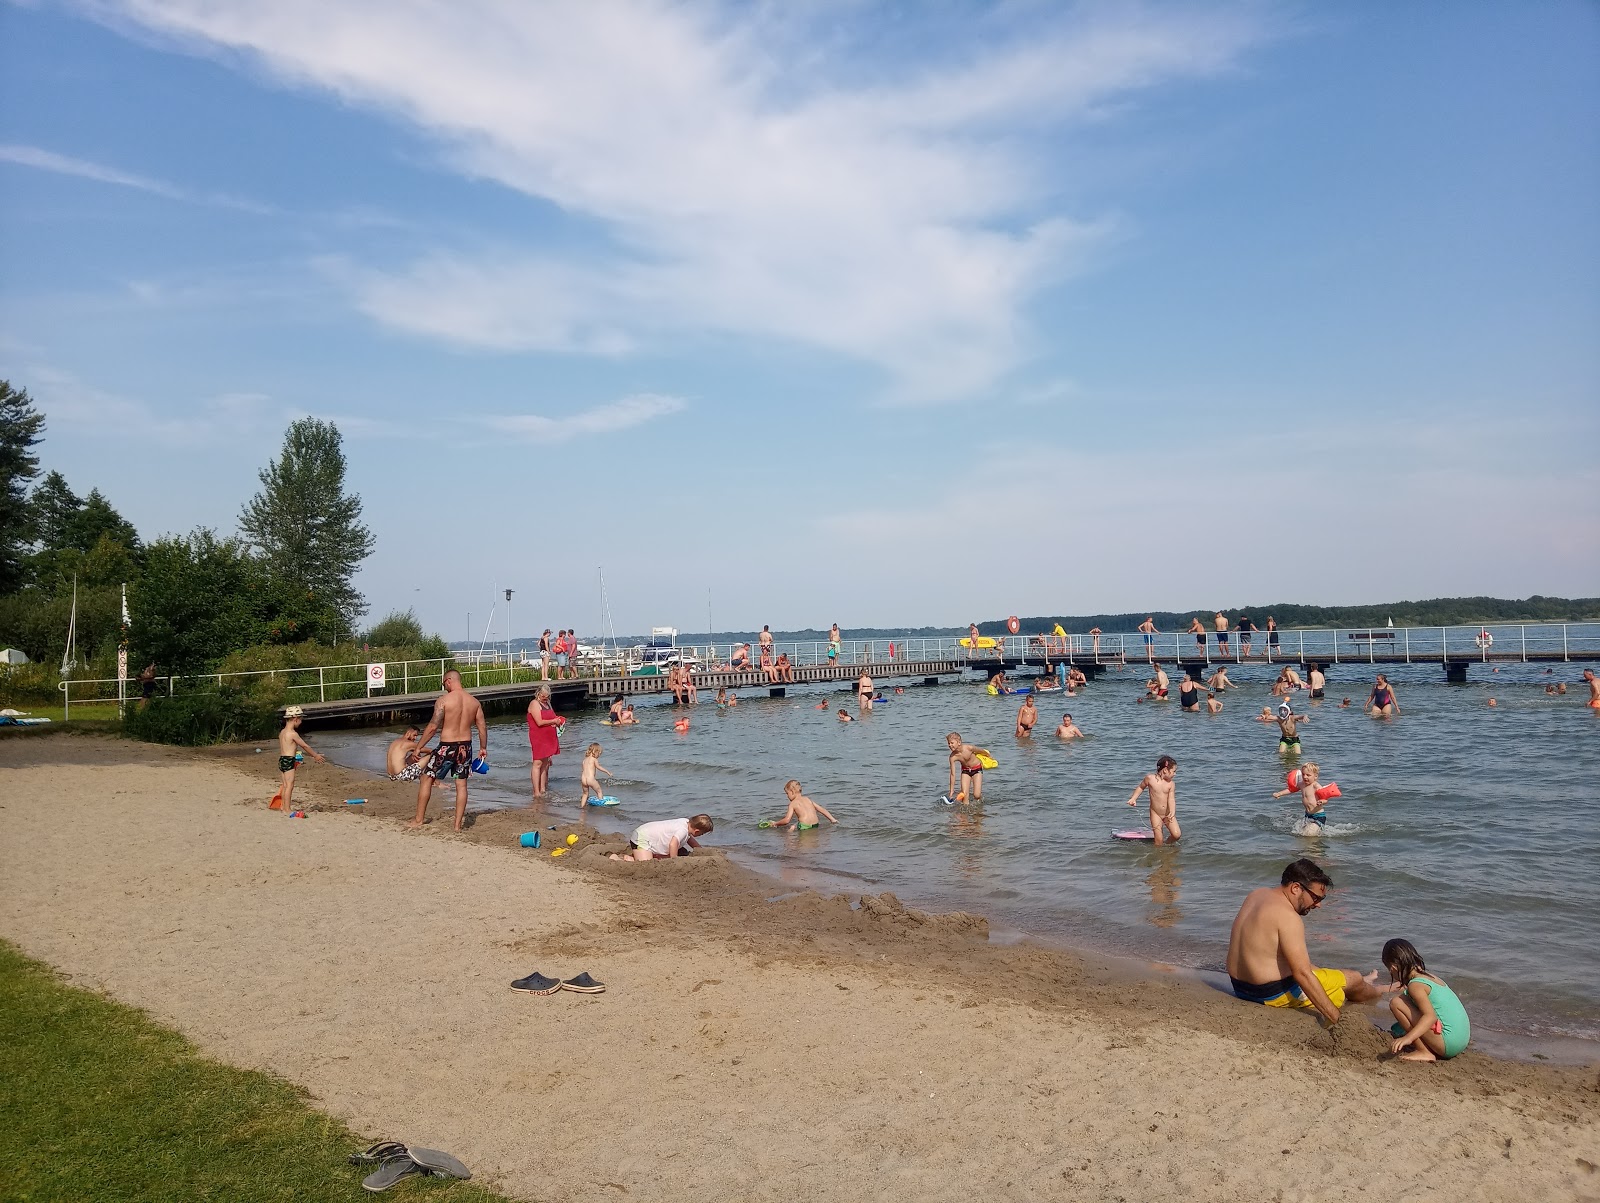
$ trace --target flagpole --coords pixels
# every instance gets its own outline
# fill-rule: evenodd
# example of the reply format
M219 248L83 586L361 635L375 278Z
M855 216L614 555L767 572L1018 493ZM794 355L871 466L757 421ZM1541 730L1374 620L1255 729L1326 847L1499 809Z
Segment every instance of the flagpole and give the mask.
M118 697L119 719L124 716L128 667L128 631L130 623L127 605L126 584L123 582L121 589L121 629L118 650Z

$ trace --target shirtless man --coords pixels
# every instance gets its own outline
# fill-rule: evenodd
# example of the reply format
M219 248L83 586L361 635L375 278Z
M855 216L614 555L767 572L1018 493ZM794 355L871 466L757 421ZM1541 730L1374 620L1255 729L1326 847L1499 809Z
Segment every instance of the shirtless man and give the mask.
M1100 638L1103 632L1099 627L1093 627L1087 633L1091 636L1092 642L1092 648L1091 655L1097 662L1099 658L1099 650Z
M1207 632L1200 618L1196 617L1192 621L1186 633L1196 635L1197 654L1203 660L1206 656L1206 642Z
M739 671L746 670L750 667L750 660L749 645L741 642L735 649L729 666L731 670Z
M1153 699L1165 700L1168 696L1169 690L1169 680L1159 662L1153 662L1156 677L1147 683L1147 696Z
M1271 1007L1315 1009L1332 1025L1338 1021L1345 1002L1366 1003L1378 1000L1381 992L1375 987L1376 971L1363 975L1357 971L1316 968L1311 963L1306 944L1303 917L1323 903L1331 889L1331 879L1320 866L1306 858L1291 862L1283 871L1279 887L1261 887L1248 894L1232 925L1226 967L1236 997Z
M873 678L864 670L857 682L858 707L862 713L872 712L875 688Z
M1172 757L1164 755L1158 759L1155 772L1144 775L1126 804L1134 807L1141 793L1148 791L1150 824L1156 845L1166 843L1162 831L1167 831L1174 842L1182 837L1175 813L1175 775L1177 764Z
M1589 698L1586 704L1589 708L1600 710L1600 682L1593 669L1585 669L1583 673L1583 679L1589 689Z
M1326 678L1319 664L1311 664L1308 674L1309 694L1311 700L1319 700L1324 699Z
M1227 677L1225 666L1219 666L1216 672L1206 681L1206 688L1220 692L1232 687L1234 683Z
M1074 723L1070 714L1064 714L1062 721L1054 733L1057 737L1062 739L1083 738L1083 732Z
M419 745L426 745L437 732L441 743L432 751L420 780L416 814L409 828L419 828L425 823L433 785L436 780L454 780L456 797L454 830L460 832L463 827L468 794L467 786L472 758L472 733L475 726L478 736L479 756L487 757L487 726L483 710L479 701L464 689L459 672L453 668L445 674L443 681L444 693L436 702L432 717L419 739Z
M774 646L773 637L767 625L764 625L758 637L758 642L763 653L769 655L773 653Z
M426 760L425 751L420 742L418 729L410 726L402 736L390 742L386 754L386 772L391 781L415 781L420 777Z
M1017 717L1015 731L1015 736L1019 738L1029 736L1037 721L1038 716L1034 698L1031 694L1026 695Z
M965 789L957 790L958 775L964 784L969 781L971 785L971 801L981 801L983 768L976 748L963 742L959 733L952 732L947 735L947 745L949 749L949 788L947 797L957 801L966 799L968 795Z
M1147 655L1147 662L1154 663L1154 636L1158 633L1153 621L1153 616L1148 616L1136 629L1143 635L1144 645Z
M1230 651L1229 642L1229 619L1220 611L1215 613L1214 622L1219 654L1223 656L1228 656Z

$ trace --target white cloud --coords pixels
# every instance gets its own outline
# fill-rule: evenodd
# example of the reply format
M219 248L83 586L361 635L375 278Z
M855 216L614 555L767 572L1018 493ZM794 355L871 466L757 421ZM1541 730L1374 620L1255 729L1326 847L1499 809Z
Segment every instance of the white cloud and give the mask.
M468 345L610 354L702 330L790 340L881 366L904 401L969 397L1004 377L1027 353L1026 304L1038 291L1075 269L1113 223L1052 212L1040 163L1057 158L1047 140L1071 122L1097 120L1145 89L1226 70L1264 34L1251 9L997 7L937 44L959 50L939 61L867 52L836 30L875 19L873 7L827 9L811 19L791 11L631 0L524 5L486 0L441 6L428 0L284 0L268 5L227 5L208 0L122 0L109 10L188 46L246 52L281 78L393 115L435 139L454 168L546 200L597 225L607 249L578 262L533 246L504 248L489 256L434 253L399 271L355 270L350 277L361 307L379 321Z
M685 409L684 401L676 397L654 394L636 394L561 418L529 414L492 417L483 419L484 424L500 433L534 443L559 443L587 435L614 433Z
M45 171L133 189L177 201L222 207L263 215L271 214L275 210L252 201L222 194L193 192L162 180L27 145L8 144L0 146L0 161Z

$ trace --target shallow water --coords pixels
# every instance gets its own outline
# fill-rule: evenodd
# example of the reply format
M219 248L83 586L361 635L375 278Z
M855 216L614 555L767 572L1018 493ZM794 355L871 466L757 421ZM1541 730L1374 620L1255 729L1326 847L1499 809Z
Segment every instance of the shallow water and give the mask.
M849 698L835 687L793 687L785 700L750 691L729 711L702 703L684 735L671 730L672 707L644 703L636 728L604 727L599 709L574 716L551 775L556 817L573 816L582 747L600 741L621 806L590 814L595 825L621 831L653 819L709 811L719 825L711 841L786 882L840 892L891 890L925 908L970 910L1034 936L1202 968L1221 968L1232 918L1247 889L1275 882L1286 861L1307 854L1322 863L1337 884L1329 902L1307 920L1313 959L1345 968L1375 968L1385 939L1408 937L1467 1000L1476 1025L1530 1035L1600 1039L1600 953L1592 882L1600 845L1600 816L1588 803L1600 772L1600 714L1586 709L1575 669L1506 668L1465 685L1447 685L1438 667L1391 672L1404 713L1394 721L1373 720L1360 712L1372 675L1337 668L1321 704L1298 694L1304 752L1344 794L1328 804L1329 828L1322 836L1296 836L1299 798L1271 799L1295 761L1277 753L1277 727L1255 723L1274 669L1239 666L1221 715L1181 713L1176 703L1138 704L1144 671L1113 672L1069 698L1049 693L1040 698L1040 732L1029 741L1012 738L1018 698L992 698L977 683L908 688L861 721L843 725L834 714ZM1176 758L1181 846L1159 848L1110 839L1111 830L1146 826L1146 807L1123 803L1162 752ZM527 804L529 753L522 719L491 724L491 776L473 779L473 810ZM995 754L982 806L945 807L947 730ZM839 826L796 835L755 829L758 818L781 816L789 777L840 818ZM317 732L314 742L340 764L377 769L385 738L370 731ZM1067 709L1089 738L1064 744L1049 733ZM1568 679L1568 696L1547 697L1545 683Z

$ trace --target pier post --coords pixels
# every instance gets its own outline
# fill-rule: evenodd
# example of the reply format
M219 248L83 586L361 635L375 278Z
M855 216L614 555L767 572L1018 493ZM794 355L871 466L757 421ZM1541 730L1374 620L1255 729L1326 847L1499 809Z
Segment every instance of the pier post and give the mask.
M786 690L782 687L769 688L769 697L776 698L782 698L786 697Z
M1464 660L1459 662L1446 661L1444 665L1448 683L1466 683L1468 663Z
M923 683L925 686L932 685L937 685L939 682L939 678L935 676L924 677Z

